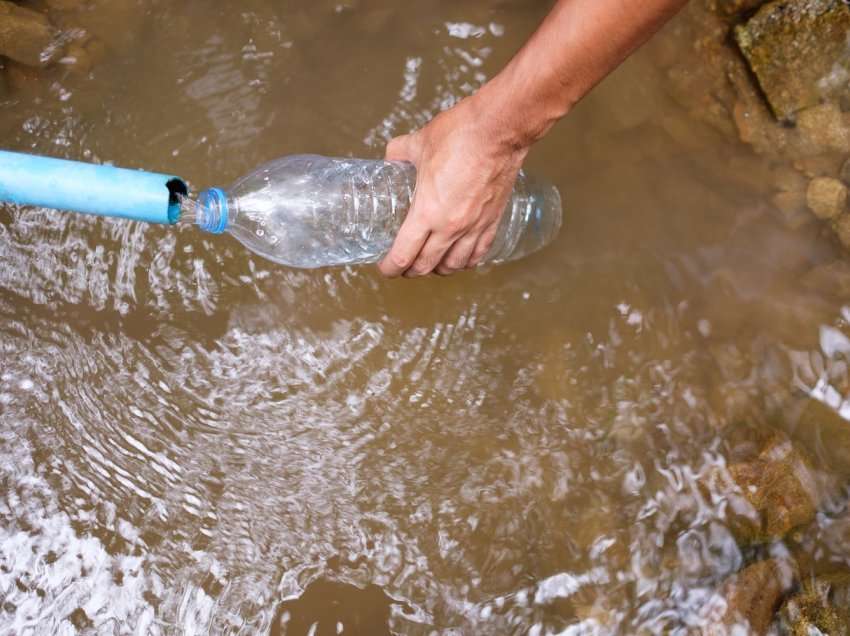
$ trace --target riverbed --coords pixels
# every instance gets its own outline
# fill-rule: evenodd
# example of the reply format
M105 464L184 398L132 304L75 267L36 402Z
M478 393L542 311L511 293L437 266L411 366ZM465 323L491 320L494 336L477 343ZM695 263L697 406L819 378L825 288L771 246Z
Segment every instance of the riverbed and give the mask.
M525 169L555 182L564 198L564 227L552 246L521 261L446 278L386 281L371 267L297 271L262 261L227 236L0 204L0 632L14 634L586 634L689 633L721 622L724 583L747 565L768 558L795 564L801 578L850 566L850 517L845 513L850 441L829 431L848 426L850 275L841 246L816 223L789 223L769 203L769 166L750 149L700 122L671 98L663 65L683 45L685 14L600 86L531 152ZM228 3L94 0L66 10L58 19L91 35L90 60L65 59L45 69L6 68L7 91L0 94L0 147L182 175L194 191L231 182L266 160L295 152L380 158L388 138L417 128L496 74L545 15L547 2L336 0ZM715 477L746 463L777 438L805 457L811 511L782 536L743 537L731 519L736 496Z

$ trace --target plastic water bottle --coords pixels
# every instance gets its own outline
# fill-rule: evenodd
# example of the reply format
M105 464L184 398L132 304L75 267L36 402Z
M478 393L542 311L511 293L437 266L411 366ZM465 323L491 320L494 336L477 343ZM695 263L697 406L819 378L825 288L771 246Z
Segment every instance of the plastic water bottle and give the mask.
M410 163L303 155L293 155L271 161L240 179L228 189L211 188L202 192L196 202L184 201L183 217L210 233L227 232L257 254L283 265L305 268L378 262L389 250L410 206L415 186L416 168ZM482 262L497 263L517 259L541 248L554 238L562 224L561 196L552 184L535 180L520 172L493 244Z

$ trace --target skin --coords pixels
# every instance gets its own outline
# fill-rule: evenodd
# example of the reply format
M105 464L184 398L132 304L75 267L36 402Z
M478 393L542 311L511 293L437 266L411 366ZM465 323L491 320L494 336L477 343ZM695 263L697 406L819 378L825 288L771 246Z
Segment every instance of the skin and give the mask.
M417 166L418 176L412 207L391 249L378 266L383 275L414 277L434 273L445 275L477 266L490 248L518 172L532 145L543 137L588 92L658 30L688 0L559 0L535 33L508 65L476 93L439 115L416 132L393 139L386 148L386 160L410 161Z

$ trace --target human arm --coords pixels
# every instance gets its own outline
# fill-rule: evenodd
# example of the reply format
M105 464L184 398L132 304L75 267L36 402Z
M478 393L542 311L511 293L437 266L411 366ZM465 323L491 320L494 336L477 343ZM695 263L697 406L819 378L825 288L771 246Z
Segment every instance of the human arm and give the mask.
M575 104L668 20L688 0L559 0L535 33L505 68L473 95L436 117L419 131L392 140L387 146L386 159L412 161L417 167L417 185L411 209L393 245L378 267L386 276L419 276L434 272L445 275L478 264L491 246L518 172L531 146L545 135Z

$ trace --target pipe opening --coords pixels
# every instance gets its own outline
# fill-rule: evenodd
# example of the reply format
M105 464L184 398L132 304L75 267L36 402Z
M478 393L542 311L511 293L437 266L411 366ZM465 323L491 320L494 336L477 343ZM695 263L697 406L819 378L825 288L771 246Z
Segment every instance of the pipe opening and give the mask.
M188 196L188 188L183 180L176 178L172 178L165 184L169 192L168 209L168 215L169 223L174 224L179 220L181 208L181 197Z

